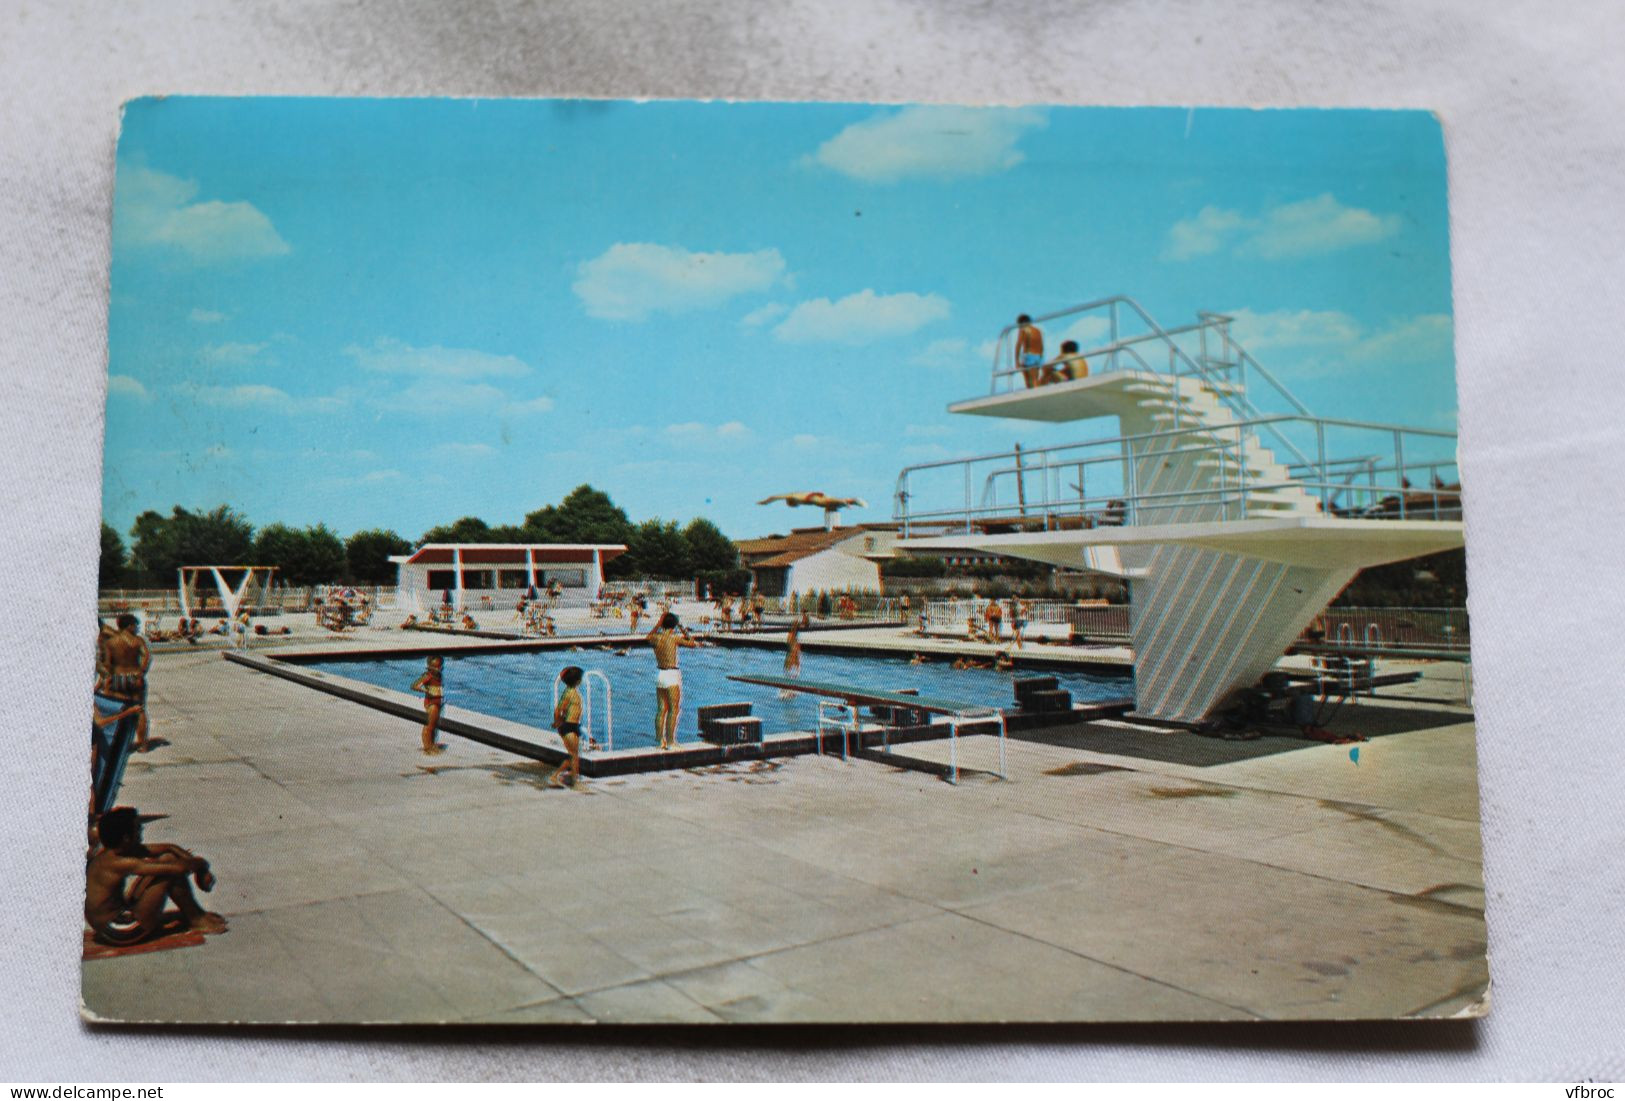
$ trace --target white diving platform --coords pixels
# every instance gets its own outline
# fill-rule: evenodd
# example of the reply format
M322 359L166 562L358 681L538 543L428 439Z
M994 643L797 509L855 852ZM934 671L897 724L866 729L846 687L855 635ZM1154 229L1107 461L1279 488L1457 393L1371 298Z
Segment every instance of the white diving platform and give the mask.
M1118 434L1085 441L912 466L900 473L895 501L906 551L974 550L1107 574L1129 580L1138 713L1168 721L1197 723L1266 673L1312 620L1363 569L1463 546L1459 483L1445 480L1455 474L1455 434L1405 426L1316 418L1228 335L1229 318L1207 314L1185 329L1163 330L1132 300L1117 296L1040 319L1108 311L1111 343L1086 353L1092 373L1083 379L1028 386L1024 373L1008 366L1008 330L1001 338L990 395L952 404L949 412L1053 423L1115 417ZM1265 413L1252 402L1248 380L1265 382L1286 412ZM1124 314L1144 331L1124 336Z

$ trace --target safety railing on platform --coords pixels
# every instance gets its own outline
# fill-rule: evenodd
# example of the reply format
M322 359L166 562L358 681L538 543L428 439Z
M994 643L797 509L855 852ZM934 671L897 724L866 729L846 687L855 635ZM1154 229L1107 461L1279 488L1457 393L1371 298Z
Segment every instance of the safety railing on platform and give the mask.
M1282 415L1221 425L1182 428L915 464L900 471L894 497L894 514L907 538L922 524L961 530L1058 530L1208 520L1233 520L1268 514L1295 489L1307 495L1323 515L1367 519L1461 519L1454 432L1397 425L1293 415ZM1203 464L1214 472L1205 484L1149 491L1140 486L1141 471L1170 456ZM1273 464L1288 477L1266 478L1253 468L1271 464L1257 438L1263 427L1300 437L1313 458L1291 465Z
M1033 323L1040 326L1075 317L1071 327L1050 339L1074 337L1092 376L1126 369L1144 371L1175 381L1190 378L1203 384L1241 420L1260 420L1280 412L1308 416L1310 411L1281 381L1253 358L1230 334L1231 316L1199 311L1197 323L1165 329L1133 298L1117 294L1035 317ZM1045 385L1046 368L1022 367L1015 362L1015 336L1020 326L1013 324L1002 329L995 343L990 393L996 394ZM1175 428L1200 422L1176 384L1169 396L1175 407ZM1287 461L1308 462L1309 458L1295 441L1282 437L1275 440ZM1261 388L1251 385L1254 378L1264 384Z

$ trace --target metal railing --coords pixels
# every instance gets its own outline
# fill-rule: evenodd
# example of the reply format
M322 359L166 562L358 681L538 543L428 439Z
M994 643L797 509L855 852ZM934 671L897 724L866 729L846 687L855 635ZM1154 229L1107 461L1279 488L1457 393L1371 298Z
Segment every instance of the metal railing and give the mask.
M1326 609L1322 617L1325 639L1310 639L1324 646L1358 652L1380 652L1384 650L1417 650L1466 651L1470 645L1470 625L1467 610L1463 608L1394 607L1390 608L1346 607L1333 606Z
M1079 350L1094 375L1123 370L1139 370L1170 379L1175 383L1168 396L1175 406L1175 427L1200 421L1177 382L1187 377L1202 383L1241 420L1263 421L1270 415L1255 402L1252 378L1261 381L1276 411L1308 416L1310 411L1289 388L1245 350L1229 333L1233 318L1219 313L1199 312L1196 324L1163 328L1135 299L1117 294L1035 317L1034 325L1093 314L1105 321L1107 342ZM1001 330L995 342L990 392L995 395L1038 384L1037 371L1016 365L1013 336L1020 326L1012 324ZM1275 442L1297 462L1309 461L1294 442L1282 437ZM1125 319L1135 330L1125 334Z
M968 532L993 525L1042 530L1239 519L1274 513L1278 504L1315 508L1327 516L1388 519L1460 519L1460 498L1456 475L1454 432L1293 414L1181 428L917 464L900 471L894 496L894 515L907 539L917 525L943 526ZM1299 437L1311 458L1283 467L1261 443L1259 430ZM1203 464L1213 473L1205 479L1166 487L1157 484L1165 460L1171 457Z
M582 716L579 726L589 747L597 747L594 731L593 683L595 679L603 684L604 698L605 739L602 748L607 751L613 751L613 702L611 685L608 676L599 670L593 669L584 671L580 687L582 698ZM552 687L553 707L556 711L560 696L561 679L556 675Z

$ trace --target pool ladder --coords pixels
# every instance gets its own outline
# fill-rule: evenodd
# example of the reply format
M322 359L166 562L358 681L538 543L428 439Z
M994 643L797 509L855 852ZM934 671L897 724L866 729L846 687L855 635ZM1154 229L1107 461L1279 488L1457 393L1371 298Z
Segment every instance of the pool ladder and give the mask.
M594 740L593 713L593 684L595 679L602 683L604 700L604 724L605 736L603 748L607 751L613 751L613 721L612 690L609 678L601 670L585 670L581 684L583 704L581 728L590 746ZM552 686L553 706L556 710L559 701L562 681L556 676Z

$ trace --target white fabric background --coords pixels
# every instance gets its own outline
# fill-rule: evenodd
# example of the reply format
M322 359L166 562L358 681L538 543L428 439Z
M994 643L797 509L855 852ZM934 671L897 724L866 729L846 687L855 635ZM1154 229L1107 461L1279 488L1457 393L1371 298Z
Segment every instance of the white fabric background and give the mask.
M1561 5L1370 1L1337 4L1152 2L758 2L615 4L36 4L0 0L0 446L4 465L0 589L0 784L9 825L0 854L0 1080L747 1078L1620 1078L1625 1072L1621 773L1625 692L1616 673L1625 600L1619 581L1622 315L1622 8L1606 0ZM1443 117L1449 150L1464 481L1466 486L1495 1012L1483 1024L1280 1027L626 1031L194 1031L87 1029L77 1020L84 695L90 678L104 388L109 206L119 102L138 93L586 95L1023 103L1428 106Z

